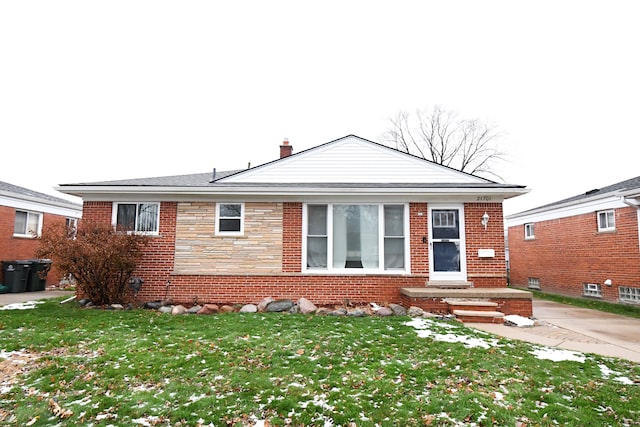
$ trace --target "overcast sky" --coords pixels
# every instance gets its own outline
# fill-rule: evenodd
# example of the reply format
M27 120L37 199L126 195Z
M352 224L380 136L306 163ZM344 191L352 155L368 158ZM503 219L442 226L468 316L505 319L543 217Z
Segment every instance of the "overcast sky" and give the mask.
M65 198L53 189L57 184L206 172L255 166L278 158L281 140L287 136L296 152L351 134L377 142L395 113L440 105L463 116L492 123L505 134L501 143L511 159L498 170L505 182L529 186L531 193L505 202L505 214L514 213L640 175L638 164L640 149L640 3L636 1L321 1L79 1L0 1L0 180Z

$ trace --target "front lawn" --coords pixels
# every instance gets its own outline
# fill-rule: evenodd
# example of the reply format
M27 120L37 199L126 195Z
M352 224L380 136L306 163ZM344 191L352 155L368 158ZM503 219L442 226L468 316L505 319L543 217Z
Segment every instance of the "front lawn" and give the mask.
M276 426L409 426L413 425L454 426L640 425L640 365L622 360L558 350L500 338L450 322L408 317L360 318L270 313L173 316L152 311L109 311L79 308L53 300L38 304L34 309L0 311L0 425L17 426Z

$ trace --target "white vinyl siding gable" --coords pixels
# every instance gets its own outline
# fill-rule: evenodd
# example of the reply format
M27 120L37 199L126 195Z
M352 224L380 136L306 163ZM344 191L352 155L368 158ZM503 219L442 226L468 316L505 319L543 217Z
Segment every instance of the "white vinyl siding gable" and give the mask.
M348 137L309 150L220 180L219 182L234 183L363 183L480 183L487 183L487 180L449 168L355 137Z

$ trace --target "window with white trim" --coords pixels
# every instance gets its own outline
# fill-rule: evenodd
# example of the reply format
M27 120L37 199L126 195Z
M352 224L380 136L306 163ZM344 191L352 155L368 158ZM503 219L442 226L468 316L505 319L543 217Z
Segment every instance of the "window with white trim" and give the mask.
M405 272L408 265L407 257L408 253L406 233L408 228L407 207L403 204L306 204L305 208L304 227L304 261L306 271L321 270L335 272L348 270L355 272L378 271L388 271Z
M604 211L598 212L598 231L615 231L615 217L614 210L608 210Z
M116 226L117 230L152 235L158 234L159 230L159 222L160 204L156 202L124 202L122 203L114 203L112 223Z
M601 290L601 286L600 284L588 283L584 283L583 286L583 296L597 297L601 298L602 297Z
M628 287L624 287L620 286L619 289L619 298L621 302L624 302L636 304L640 304L640 288Z
M539 278L534 278L530 277L529 279L528 277L528 288L531 289L540 290L540 282Z
M243 235L244 231L244 203L217 203L216 208L216 224L215 235Z
M19 237L35 238L41 235L42 227L42 213L16 210L15 214L14 229L13 235Z
M525 239L533 239L535 238L534 233L534 223L528 223L524 225L525 235Z

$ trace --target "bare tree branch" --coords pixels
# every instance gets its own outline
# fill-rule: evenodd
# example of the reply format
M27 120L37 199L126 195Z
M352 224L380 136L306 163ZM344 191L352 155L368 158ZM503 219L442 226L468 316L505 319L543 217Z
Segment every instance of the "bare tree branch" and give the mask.
M406 152L442 165L454 168L468 173L482 175L489 175L500 178L495 169L497 163L505 160L505 153L499 149L499 140L503 135L493 126L475 119L458 119L457 114L436 104L432 109L417 110L413 116L403 110L390 120L390 127L381 137L383 143L401 151Z

